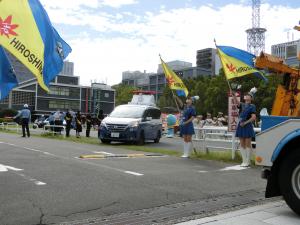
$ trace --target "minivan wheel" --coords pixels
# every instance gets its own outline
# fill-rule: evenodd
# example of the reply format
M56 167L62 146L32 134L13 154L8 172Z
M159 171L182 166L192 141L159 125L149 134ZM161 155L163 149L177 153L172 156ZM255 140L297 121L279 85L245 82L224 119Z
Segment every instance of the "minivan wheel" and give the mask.
M110 140L102 139L101 138L101 142L104 144L110 144L112 142Z
M159 131L157 132L157 136L154 140L154 143L159 143L161 136L161 132Z
M294 151L287 156L282 163L279 173L279 182L280 190L286 202L293 211L299 215L300 215L300 152L298 151Z
M140 135L138 142L137 140L137 145L144 145L145 144L145 140L144 133L143 130Z

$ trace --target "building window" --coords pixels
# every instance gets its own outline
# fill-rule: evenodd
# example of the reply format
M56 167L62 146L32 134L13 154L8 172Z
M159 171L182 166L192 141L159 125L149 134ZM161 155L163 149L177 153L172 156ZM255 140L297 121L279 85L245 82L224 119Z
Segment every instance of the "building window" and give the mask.
M109 98L109 93L105 93L104 96L105 98Z
M70 92L69 88L63 87L50 87L50 94L53 95L66 96L70 96Z
M15 105L22 105L26 103L26 104L30 105L34 105L34 99L35 93L30 92L14 91L13 90L12 99L12 104Z
M54 100L50 100L49 103L49 109L54 109L54 110L58 109L62 109L69 110L67 109L78 110L79 108L79 102L71 101L64 101Z

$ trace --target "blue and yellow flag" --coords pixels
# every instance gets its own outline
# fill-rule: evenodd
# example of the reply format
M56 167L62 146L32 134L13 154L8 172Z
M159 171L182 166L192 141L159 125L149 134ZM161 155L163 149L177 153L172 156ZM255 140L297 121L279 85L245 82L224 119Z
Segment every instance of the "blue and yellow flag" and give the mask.
M14 73L13 67L12 66L3 48L0 45L0 100L6 98L11 90L18 85L18 82Z
M252 74L266 81L267 81L266 77L264 77L262 72L256 69L254 63L256 56L248 52L233 47L225 46L217 46L218 53L223 67L223 69L227 79L231 79L244 76L247 75Z
M0 44L10 52L28 68L36 77L39 84L43 89L48 91L47 85L62 69L63 61L71 51L71 49L59 36L52 26L52 25L46 12L39 1L40 0L20 0L16 1L6 0L0 0Z
M188 90L182 81L176 74L172 69L170 69L168 65L160 58L161 60L162 67L168 84L170 89L175 90L176 90L178 96L183 96L187 97L189 92L188 91Z

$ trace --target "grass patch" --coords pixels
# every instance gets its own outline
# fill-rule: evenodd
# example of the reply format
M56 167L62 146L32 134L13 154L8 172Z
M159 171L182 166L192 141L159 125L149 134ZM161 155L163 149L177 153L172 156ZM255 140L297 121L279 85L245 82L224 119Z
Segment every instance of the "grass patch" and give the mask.
M232 155L231 150L226 150L228 151L209 151L208 153L201 151L202 152L197 152L197 154L194 153L192 156L193 159L199 159L208 160L219 161L229 163L240 163L242 162L242 158L239 152L236 152L235 157L236 158L232 159ZM254 157L252 157L251 161L251 165L255 165L254 162Z
M177 151L174 151L166 149L158 148L154 148L142 146L125 145L123 145L121 146L129 150L139 151L155 153L159 153L165 155L175 156L179 156L183 154L182 153Z
M102 145L99 139L94 137L89 137L89 138L82 136L80 138L76 138L76 136L64 137L66 136L60 135L54 135L51 133L43 133L39 135L35 135L33 136L39 137L51 139L58 140L73 142L77 143L88 144L98 145Z
M209 151L208 153L201 151L199 153L198 151L196 155L195 152L192 156L192 158L197 159L213 160L218 161L227 162L231 162L238 163L242 161L241 157L239 153L236 153L235 158L236 159L232 159L232 156L231 151Z

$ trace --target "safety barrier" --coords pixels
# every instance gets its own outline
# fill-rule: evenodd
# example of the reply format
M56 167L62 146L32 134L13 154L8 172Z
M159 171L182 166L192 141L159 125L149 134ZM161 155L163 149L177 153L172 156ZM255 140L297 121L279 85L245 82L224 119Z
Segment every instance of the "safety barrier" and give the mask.
M20 130L20 127L18 123L12 122L3 122L1 123L0 124L0 128L6 130L16 129L17 130L17 134Z
M42 132L47 133L52 133L52 135L57 134L62 134L62 132L65 134L65 126L61 125L45 125L43 129L45 130ZM58 128L61 131L54 131ZM63 135L64 138L66 136L64 135Z
M232 152L232 157L234 160L236 151L239 150L239 140L235 137L235 133L231 132L228 131L228 127L227 127L205 126L201 128L199 128L195 127L195 134L193 137L194 148L197 150L202 150L208 153L210 149L215 150L231 150ZM261 128L254 128L255 133L259 133L261 130ZM252 142L253 145L255 145L255 142Z

